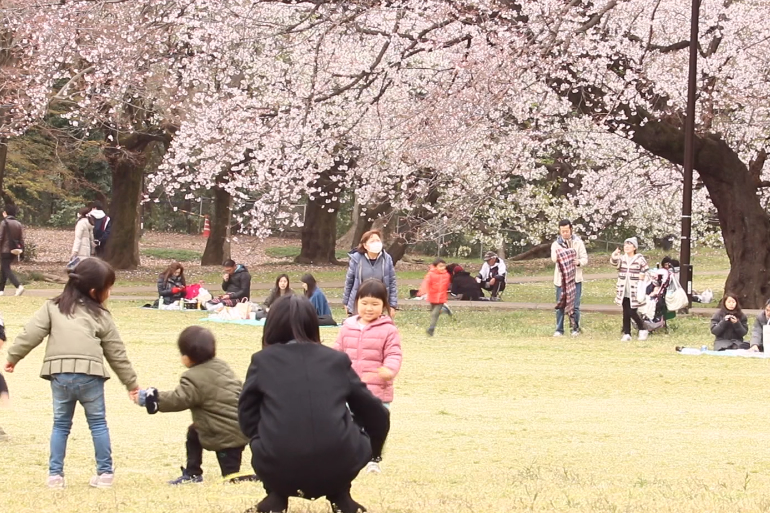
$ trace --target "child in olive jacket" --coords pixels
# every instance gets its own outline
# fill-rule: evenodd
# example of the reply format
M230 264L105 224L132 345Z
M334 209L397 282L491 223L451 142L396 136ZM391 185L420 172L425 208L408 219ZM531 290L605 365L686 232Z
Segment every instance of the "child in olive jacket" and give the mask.
M80 403L84 409L94 444L97 467L95 476L91 478L89 485L98 488L110 488L113 483L113 465L110 436L106 421L104 385L109 376L104 360L106 360L133 397L138 391L137 377L127 356L125 347L111 315L104 306L115 280L114 270L100 259L90 258L82 261L75 267L61 295L46 302L26 325L7 354L6 372L12 373L19 362L48 336L40 377L51 381L53 400L53 429L51 434L48 484L49 488L64 488L64 459L76 404Z
M181 377L180 383L174 391L160 392L153 388L140 392L136 402L146 407L149 413L183 411L189 409L192 414L193 424L188 428L186 441L187 459L186 467L182 467L182 476L168 483L174 485L203 481L202 463L203 449L215 451L223 477L233 480L241 480L243 476L235 477L240 471L242 454L248 440L241 432L238 421L238 401L243 385L226 362L216 357L216 343L213 334L201 326L190 326L179 335L178 344L182 362L188 369Z

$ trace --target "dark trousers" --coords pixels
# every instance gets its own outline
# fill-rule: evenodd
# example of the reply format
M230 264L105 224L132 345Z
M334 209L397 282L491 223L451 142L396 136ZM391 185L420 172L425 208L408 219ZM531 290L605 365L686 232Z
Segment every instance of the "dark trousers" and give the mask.
M188 428L186 444L187 458L186 470L188 475L197 476L203 474L202 467L203 447L201 446L198 434L193 425ZM245 446L240 446L216 451L217 458L223 477L240 471L242 455Z
M9 253L5 253L0 256L0 291L4 291L7 281L10 280L13 285L17 288L21 285L18 279L11 269L11 263L15 256Z
M318 316L319 324L319 326L336 326L337 322L333 319L332 315L325 315L321 316Z
M434 331L443 308L444 304L440 303L431 303L431 317L430 315L431 321L429 329L432 333Z
M505 289L505 277L501 277L497 276L499 277L495 277L495 285L490 285L489 281L482 281L480 285L483 289L491 292L491 297L497 297L499 293Z
M623 334L631 335L631 325L630 323L632 319L637 324L638 329L643 330L643 322L638 313L637 309L631 308L630 298L624 298L622 303L623 311Z

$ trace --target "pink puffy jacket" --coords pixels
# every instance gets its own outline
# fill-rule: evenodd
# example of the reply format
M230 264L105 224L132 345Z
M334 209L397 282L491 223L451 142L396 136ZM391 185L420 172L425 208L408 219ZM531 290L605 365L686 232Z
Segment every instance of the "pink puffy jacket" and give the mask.
M377 371L379 367L385 367L391 370L395 375L399 372L402 360L402 354L400 336L391 318L387 316L382 316L368 325L362 327L358 322L359 316L351 316L343 324L333 348L346 353L352 361L352 367L373 394L385 403L393 401L393 381L386 381L380 378Z

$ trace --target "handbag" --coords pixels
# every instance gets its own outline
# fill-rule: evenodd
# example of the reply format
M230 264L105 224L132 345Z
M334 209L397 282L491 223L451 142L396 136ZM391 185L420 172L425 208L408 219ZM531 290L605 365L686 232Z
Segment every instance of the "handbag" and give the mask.
M665 296L666 306L669 311L677 311L688 306L689 304L689 299L685 291L677 281L672 279L670 282Z

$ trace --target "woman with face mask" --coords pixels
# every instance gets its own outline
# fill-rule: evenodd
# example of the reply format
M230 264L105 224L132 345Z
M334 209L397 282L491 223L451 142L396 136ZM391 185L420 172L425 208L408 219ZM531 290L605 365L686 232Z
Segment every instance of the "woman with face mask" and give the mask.
M350 260L343 295L343 303L349 316L356 312L355 298L359 287L365 280L373 278L382 282L388 290L389 306L388 310L391 317L393 317L397 308L397 291L394 264L390 255L383 250L382 235L378 230L372 230L364 233L357 248L350 252Z

